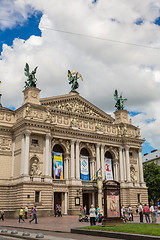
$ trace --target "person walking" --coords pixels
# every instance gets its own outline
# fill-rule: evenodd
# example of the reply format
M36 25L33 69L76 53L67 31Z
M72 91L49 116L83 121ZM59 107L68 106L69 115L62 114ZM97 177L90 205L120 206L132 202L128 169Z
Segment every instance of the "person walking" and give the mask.
M150 211L149 207L145 204L144 208L143 209L143 214L145 215L146 223L150 223L150 216L149 215Z
M90 219L90 225L96 225L95 219L96 217L96 210L93 206L93 205L92 203L90 210L89 209Z
M124 205L122 205L121 212L123 218L125 218L125 209Z
M25 222L23 218L23 210L22 205L19 212L19 224L21 220L24 222Z
M87 208L85 204L84 209L84 216L88 215L87 214Z
M1 213L0 219L3 220L4 220L4 210L2 208Z
M153 205L153 204L152 202L150 209L151 214L152 224L155 224L157 219L156 218L156 213L155 209Z
M129 205L128 210L129 217L129 221L133 221L133 216L132 209L131 205Z
M80 207L80 213L82 216L82 210L83 212L82 204Z
M33 206L30 211L30 218L34 217L33 216Z
M34 220L35 220L35 224L39 224L37 222L37 215L36 217L37 211L36 206L34 206L33 211L33 218L28 222L30 223Z
M139 205L138 211L139 209L140 221L141 222L143 223L143 207L141 203Z
M28 210L28 206L26 206L25 209L25 219L27 219Z

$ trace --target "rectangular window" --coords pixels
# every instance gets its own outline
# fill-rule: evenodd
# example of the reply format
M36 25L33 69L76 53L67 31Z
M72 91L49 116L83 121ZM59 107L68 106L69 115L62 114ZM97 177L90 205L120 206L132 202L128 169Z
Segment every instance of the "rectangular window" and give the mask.
M38 140L36 139L32 139L32 144L34 144L38 145Z
M38 203L40 202L40 191L35 191L35 202Z
M140 199L140 194L137 194L137 199L139 204L141 202Z

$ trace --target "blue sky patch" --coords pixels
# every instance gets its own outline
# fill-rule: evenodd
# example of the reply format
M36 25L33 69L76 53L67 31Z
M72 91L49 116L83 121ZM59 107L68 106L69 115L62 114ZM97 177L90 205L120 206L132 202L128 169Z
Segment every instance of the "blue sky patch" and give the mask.
M142 155L146 154L144 153L149 153L153 150L156 149L149 144L151 143L145 142L142 144Z
M160 25L160 17L156 18L154 22L156 25Z
M93 0L92 3L93 4L94 4L99 0Z
M133 117L139 114L142 114L142 112L130 111L129 114L130 117Z
M142 25L143 23L143 19L142 18L138 18L135 22L136 25Z
M42 16L42 12L37 12L37 11L26 20L23 25L18 24L12 29L5 29L4 31L0 30L0 40L1 38L0 45L0 54L2 51L2 47L3 43L8 44L6 45L12 46L14 38L18 38L26 40L30 38L29 37L33 35L37 36L41 36L41 32L39 28L38 27L40 20Z
M151 119L146 119L145 122L148 123L155 122L157 120L153 118Z

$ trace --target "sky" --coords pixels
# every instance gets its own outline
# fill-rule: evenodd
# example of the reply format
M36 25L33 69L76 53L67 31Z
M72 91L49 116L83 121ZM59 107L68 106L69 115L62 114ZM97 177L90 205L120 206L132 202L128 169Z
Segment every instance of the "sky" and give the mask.
M111 1L101 0L8 0L0 0L0 81L2 82L0 86L0 93L2 93L2 105L14 109L20 107L23 101L23 91L26 78L24 74L24 67L27 61L32 71L37 65L38 67L36 76L38 80L37 86L41 91L41 97L48 97L70 93L70 88L67 77L68 69L78 71L82 76L84 81L80 83L78 91L80 95L107 113L114 117L115 106L114 93L115 89L124 96L123 97L128 99L125 105L125 109L129 111L133 125L141 127L141 135L146 141L143 145L143 153L148 153L155 148L159 150L160 128L160 62L159 58L160 54L160 0L113 0Z

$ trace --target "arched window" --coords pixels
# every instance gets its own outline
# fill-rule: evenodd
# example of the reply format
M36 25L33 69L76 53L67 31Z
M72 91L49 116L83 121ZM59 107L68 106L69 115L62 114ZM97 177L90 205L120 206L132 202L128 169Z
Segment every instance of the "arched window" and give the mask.
M105 179L108 180L114 180L114 176L113 165L113 159L112 155L108 150L105 154Z
M55 179L64 179L64 151L61 145L57 144L53 147L53 151L52 166L52 177Z
M89 153L87 149L86 148L82 148L80 152L80 176L81 180L85 181L89 181L90 179L90 170L89 157Z

